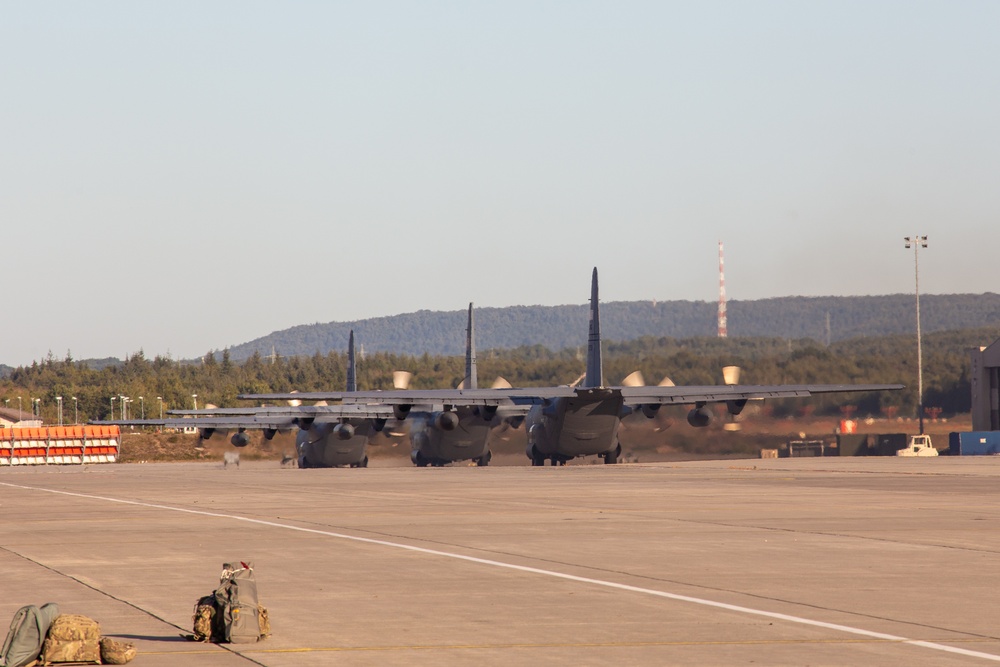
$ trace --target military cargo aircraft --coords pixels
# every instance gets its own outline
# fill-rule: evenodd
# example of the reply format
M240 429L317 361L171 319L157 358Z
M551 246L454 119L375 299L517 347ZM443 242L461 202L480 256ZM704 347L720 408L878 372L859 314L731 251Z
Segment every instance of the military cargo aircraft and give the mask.
M517 409L509 410L505 413L487 410L475 405L461 405L453 406L441 403L427 406L414 406L407 410L405 415L410 422L411 446L411 459L417 467L439 466L452 462L471 460L479 466L487 466L491 459L490 440L493 428L504 422L519 421L523 414ZM465 376L458 389L477 389L478 377L475 349L475 339L473 305L469 303L466 335L466 365ZM493 387L510 386L501 378L497 378Z
M169 411L176 416L166 419L104 421L94 424L116 424L122 426L164 426L172 428L198 428L203 439L207 439L216 434L236 430L230 440L235 447L245 447L249 442L248 430L263 430L265 439L272 439L277 432L296 427L296 449L299 467L366 467L368 463L367 446L393 415L392 407L376 404L350 404L346 405L292 405L285 407L227 408ZM349 335L346 392L356 391L356 361L354 335L352 330ZM297 402L293 395L290 401Z
M542 466L547 461L556 466L577 457L597 455L608 464L617 463L621 452L618 434L622 418L637 410L652 419L662 405L694 405L688 414L688 423L695 427L706 427L712 419L707 404L725 403L730 414L738 415L749 400L772 398L805 397L820 393L869 392L902 389L900 384L723 385L687 386L603 386L597 268L593 268L586 373L580 386L436 390L412 390L377 392L311 392L294 395L303 400L341 400L345 403L391 404L396 419L404 419L416 405L432 403L442 406L434 415L438 426L453 428L461 422L462 415L474 411L484 421L492 421L501 409L526 413L527 443L526 453L534 466ZM271 393L242 395L243 399L266 400L289 399L289 394Z

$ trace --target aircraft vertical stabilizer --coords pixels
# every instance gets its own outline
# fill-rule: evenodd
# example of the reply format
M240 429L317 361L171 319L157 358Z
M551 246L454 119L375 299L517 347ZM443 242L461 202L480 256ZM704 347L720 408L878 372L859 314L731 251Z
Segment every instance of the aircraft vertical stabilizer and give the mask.
M474 389L478 388L477 381L477 371L475 347L473 304L470 302L468 313L465 380L462 387L469 389Z
M356 374L356 365L355 344L354 333L352 329L349 334L348 357L348 364L346 384L346 391L351 392L357 391Z
M601 340L598 297L598 275L596 266L593 271L592 281L587 358L586 375L583 385L585 387L598 387L603 386L603 378L601 348Z

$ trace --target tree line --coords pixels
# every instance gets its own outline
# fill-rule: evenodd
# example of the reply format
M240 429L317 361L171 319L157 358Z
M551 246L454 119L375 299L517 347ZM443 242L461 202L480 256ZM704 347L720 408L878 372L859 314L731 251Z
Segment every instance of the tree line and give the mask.
M121 417L123 397L128 397L128 417L156 418L163 411L210 404L225 408L247 404L237 399L237 394L300 391L342 390L346 383L347 358L345 352L269 358L255 351L247 360L235 361L229 351L206 354L199 362L179 361L159 356L149 360L140 349L124 361L95 364L52 357L13 370L0 383L0 396L8 409L16 409L19 395L24 413L30 414L36 397L42 419L49 424L58 422L56 396L63 396L63 422L112 419ZM917 371L915 335L852 338L826 346L808 338L788 339L769 337L643 337L628 341L604 343L605 384L618 384L626 375L638 369L651 385L668 376L675 384L721 384L721 368L728 365L741 366L743 384L858 383L904 383L904 391L859 395L826 395L808 399L809 409L821 414L838 414L844 404L856 405L857 415L917 414ZM924 405L940 407L944 416L970 411L969 348L993 342L999 331L994 328L930 333L923 337ZM548 386L573 383L585 370L584 352L575 346L555 352L539 345L487 350L478 354L480 386L488 386L499 375L515 386ZM403 369L413 373L411 388L455 387L464 377L463 355L404 355L381 352L366 355L359 361L358 384L363 389L392 389L392 372ZM767 403L776 414L802 409L803 401L788 400Z

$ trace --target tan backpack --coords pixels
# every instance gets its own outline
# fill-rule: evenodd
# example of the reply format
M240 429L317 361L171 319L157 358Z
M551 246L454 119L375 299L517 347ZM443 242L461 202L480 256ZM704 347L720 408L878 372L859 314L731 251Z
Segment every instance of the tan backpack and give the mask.
M88 617L74 614L61 614L55 618L48 630L39 660L44 665L50 665L54 663L101 663L100 640L100 626L98 622Z

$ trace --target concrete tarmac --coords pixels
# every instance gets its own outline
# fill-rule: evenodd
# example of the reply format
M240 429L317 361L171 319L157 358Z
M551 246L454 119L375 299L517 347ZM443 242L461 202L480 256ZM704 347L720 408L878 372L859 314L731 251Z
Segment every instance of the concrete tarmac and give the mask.
M224 469L217 462L0 468L0 624L23 605L58 602L62 610L99 619L104 634L135 642L140 666L485 665L973 665L1000 661L1000 616L997 599L1000 544L1000 457L930 459L827 458L544 467L473 467L286 470L271 462ZM195 601L215 588L222 562L253 560L262 601L270 610L273 636L255 645L217 645L186 642Z

